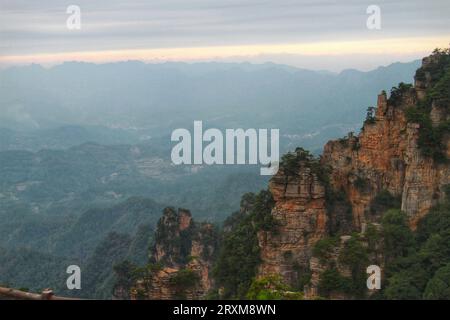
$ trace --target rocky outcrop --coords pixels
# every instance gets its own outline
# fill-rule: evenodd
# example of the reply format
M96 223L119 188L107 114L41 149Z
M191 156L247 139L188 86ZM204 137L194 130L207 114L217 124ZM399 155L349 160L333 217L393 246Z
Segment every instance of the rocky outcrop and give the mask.
M188 299L193 300L203 298L214 285L210 275L213 259L216 249L217 234L215 228L210 224L204 223L198 224L193 221L191 214L188 210L180 209L176 212L173 208L166 208L159 222L155 235L155 242L151 254L151 262L149 275L137 281L131 295L131 299L150 299L155 300L178 299Z
M401 196L402 201L401 208L409 216L411 227L415 228L418 221L444 196L443 187L450 183L450 171L447 163L438 163L430 157L424 156L418 144L421 125L407 121L406 113L407 109L416 107L424 97L415 87L407 87L400 90L400 96L395 100L387 99L385 91L379 95L374 121L366 121L358 138L349 137L346 144L341 140L328 142L324 148L322 162L332 168L331 183L334 189L342 189L346 191L352 206L354 229L360 231L363 225L371 220L369 212L370 203L377 194L383 190L387 190L395 196ZM447 120L447 116L443 115L443 111L433 117L433 110L430 114L435 126ZM450 140L447 135L442 143L447 146L447 159L449 155ZM420 82L419 87L426 88L430 85ZM424 66L428 65L428 59L424 59ZM443 110L449 110L448 104Z
M418 222L430 209L445 197L444 187L450 183L450 168L447 161L439 161L424 153L419 143L421 133L427 129L424 124L408 119L408 112L422 104L431 102L429 90L439 80L434 73L440 60L434 56L423 59L423 65L416 75L415 86L402 84L391 92L389 99L384 91L379 95L376 108L369 109L367 118L359 135L350 134L345 138L329 142L325 145L319 168L313 171L307 161L298 161L290 170L286 170L286 162L270 181L269 188L276 203L272 215L279 225L272 231L260 231L258 235L262 262L259 268L259 276L271 274L281 274L287 284L295 285L300 273L310 273L311 279L306 296L312 296L316 293L319 273L325 268L311 254L314 244L322 238L335 234L363 233L368 223L380 223L380 216L371 213L371 205L377 195L386 190L392 195L401 199L401 209L407 214L411 228L416 228ZM450 105L442 99L438 101L432 100L429 114L433 127L437 127L448 121ZM450 158L450 140L448 134L442 136L442 145L447 148L443 157ZM319 172L329 172L326 179L319 179ZM349 221L346 223L345 206L348 205Z
M327 218L325 200L325 186L311 169L309 161L302 161L296 171L288 174L285 169L281 168L278 174L270 181L269 187L276 204L272 211L272 215L277 225L276 231L262 231L258 233L258 239L261 250L261 257L263 261L259 269L259 275L279 274L291 284L295 284L302 271L308 268L311 253L311 249L315 242L326 234Z
M322 162L332 168L330 178L331 187L336 190L344 190L352 206L353 226L355 230L360 230L362 225L366 223L370 218L367 213L372 199L382 190L387 190L394 195L402 195L405 179L406 169L405 156L407 148L407 123L404 112L404 108L414 104L414 98L409 92L403 107L396 107L388 104L386 94L382 93L378 98L378 104L373 122L366 121L359 136L336 141L329 141L324 148Z

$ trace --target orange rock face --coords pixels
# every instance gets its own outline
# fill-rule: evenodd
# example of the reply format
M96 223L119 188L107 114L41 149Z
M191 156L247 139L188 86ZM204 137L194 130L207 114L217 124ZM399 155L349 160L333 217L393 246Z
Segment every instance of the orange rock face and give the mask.
M316 175L304 164L300 164L297 175L291 176L286 176L282 168L271 181L269 187L276 204L271 212L278 226L276 232L262 231L258 233L258 239L261 252L262 263L259 270L259 275L279 274L290 283L295 282L299 275L299 268L307 268L311 254L311 249L315 242L326 234L327 218L325 204L325 188Z
M335 222L342 219L339 212L339 206L327 206L325 186L305 164L299 164L295 175L289 175L282 169L270 180L269 188L276 202L272 215L279 224L273 232L262 231L258 234L262 263L259 269L259 275L280 274L288 284L294 284L302 269L308 268L317 279L318 270L311 270L319 263L310 257L313 246L320 238L330 235L331 225L337 225L339 233L361 232L368 222L380 223L380 217L374 217L370 212L372 200L382 191L386 190L401 200L401 209L408 215L411 228L415 228L422 217L445 196L444 187L450 183L450 169L448 163L438 163L431 158L424 156L418 145L420 126L407 121L406 112L407 108L415 108L418 102L425 98L425 91L429 85L427 81L416 81L415 87L406 87L395 101L387 98L384 92L379 95L375 115L366 121L361 132L357 137L350 134L344 139L329 142L325 145L321 161L321 165L330 169L328 190L335 193L344 193L351 209L350 228L344 229ZM442 110L448 110L450 106L434 105L430 116L434 126L449 118ZM450 143L448 135L443 142L447 147L447 159L450 154ZM425 58L424 65L430 64L430 58ZM425 79L430 78L425 71Z
M418 133L420 125L406 122L405 110L410 107L414 107L418 100L416 91L412 89L403 95L400 103L394 106L388 104L385 93L379 95L375 124L365 124L362 131L357 139L345 146L339 141L328 142L324 149L323 163L332 167L331 183L335 189L341 188L346 191L352 206L354 228L359 232L362 225L370 220L368 212L371 201L381 190L388 190L391 194L401 197L402 201L401 209L409 216L411 225L414 229L417 223L444 195L443 187L450 183L449 168L447 164L436 163L432 158L424 157L418 146ZM363 189L354 182L358 179L365 182ZM354 143L359 144L355 148Z

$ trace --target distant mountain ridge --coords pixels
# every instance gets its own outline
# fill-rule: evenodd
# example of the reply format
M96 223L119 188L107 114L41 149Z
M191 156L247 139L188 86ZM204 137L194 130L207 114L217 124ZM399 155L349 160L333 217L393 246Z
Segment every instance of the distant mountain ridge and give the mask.
M111 144L123 142L134 143L142 139L167 135L176 128L191 126L193 120L202 120L209 126L223 128L247 127L260 128L280 128L283 134L306 134L332 124L337 125L333 130L327 129L317 137L294 141L293 145L301 144L312 149L318 148L329 139L345 134L349 127L356 129L359 120L365 113L365 108L376 103L372 97L382 89L391 87L400 82L411 82L420 61L405 63L396 63L367 72L346 70L338 74L320 71L313 71L271 63L261 64L239 63L173 63L151 64L135 61L101 64L70 62L49 68L33 65L0 70L0 127L7 128L17 131L31 130L41 136L40 130L70 126L97 128L99 138L93 142ZM49 142L49 138L44 134L44 141L32 140L43 147L47 146L60 148L62 144ZM13 135L10 140L0 141L0 150L5 150L17 137ZM114 139L104 139L105 133L111 134L114 130L118 131ZM19 143L27 137L22 138L18 135ZM286 139L286 146L293 141ZM121 138L121 134L129 138Z

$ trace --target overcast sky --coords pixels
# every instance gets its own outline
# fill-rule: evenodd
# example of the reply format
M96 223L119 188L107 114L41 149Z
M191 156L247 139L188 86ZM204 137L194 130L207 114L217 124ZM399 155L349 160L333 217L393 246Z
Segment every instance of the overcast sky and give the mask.
M134 59L149 61L244 61L259 62L270 61L289 64L313 69L327 69L336 71L350 67L366 69L396 61L406 61L421 57L437 46L447 46L450 41L450 0L424 0L370 1L352 0L340 1L260 0L134 0L0 0L0 65L36 62L46 64L57 63L67 60L82 60L99 62ZM367 15L366 10L373 3L381 8L381 30L369 30L366 26ZM78 5L81 10L81 30L67 30L66 23L68 16L66 10L69 5Z

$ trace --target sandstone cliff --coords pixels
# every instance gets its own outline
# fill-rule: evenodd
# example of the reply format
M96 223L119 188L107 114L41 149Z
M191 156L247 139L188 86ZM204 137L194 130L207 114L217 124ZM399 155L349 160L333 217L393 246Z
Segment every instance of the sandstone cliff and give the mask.
M269 188L275 202L275 206L272 211L272 215L277 223L276 231L260 231L257 236L261 250L261 258L263 262L260 266L259 271L261 275L280 274L289 284L295 284L300 272L308 268L310 256L310 249L316 241L326 235L327 216L325 198L325 186L311 168L310 160L306 159L299 162L294 171L290 172L286 168L282 168L276 176L271 179Z
M332 141L326 144L323 154L322 163L332 168L331 183L333 188L345 190L352 206L353 218L353 224L356 230L360 231L365 223L372 219L368 213L370 204L374 197L382 190L387 190L394 195L402 196L401 209L409 215L411 226L414 228L421 217L444 196L443 187L450 183L450 168L446 162L441 163L436 161L431 157L424 155L418 144L421 125L407 120L407 110L415 108L426 98L426 90L433 85L430 69L438 62L438 56L432 56L423 59L423 65L420 71L424 73L425 81L416 80L414 88L403 84L393 91L388 100L385 91L378 96L376 112L372 121L366 121L358 137L349 136L346 140ZM434 120L434 126L447 121L449 104L441 105L438 113L437 101L432 99L432 106L431 115ZM446 157L449 158L450 142L448 135L443 137L442 145L446 147Z
M358 136L351 133L345 138L328 142L319 161L311 157L301 149L284 157L280 170L270 181L269 188L276 203L271 214L279 224L272 231L259 231L258 236L262 262L258 272L259 277L279 273L289 285L297 285L301 277L306 275L310 280L307 286L307 296L317 295L318 277L327 266L311 256L314 246L320 239L337 234L346 235L356 232L363 235L369 223L378 223L383 212L374 209L373 202L379 193L386 192L401 201L401 209L408 215L410 228L415 229L418 221L435 205L445 197L444 189L450 182L450 167L448 163L450 146L448 126L450 104L448 100L436 98L436 87L442 84L440 70L442 63L440 53L423 59L423 64L416 74L414 86L402 84L392 90L389 99L384 91L379 95L376 108L369 108L367 118ZM336 264L340 273L345 275L348 271ZM339 254L339 248L331 259L336 261ZM432 128L423 118L432 120ZM422 115L416 122L413 115ZM435 140L428 143L429 135Z

